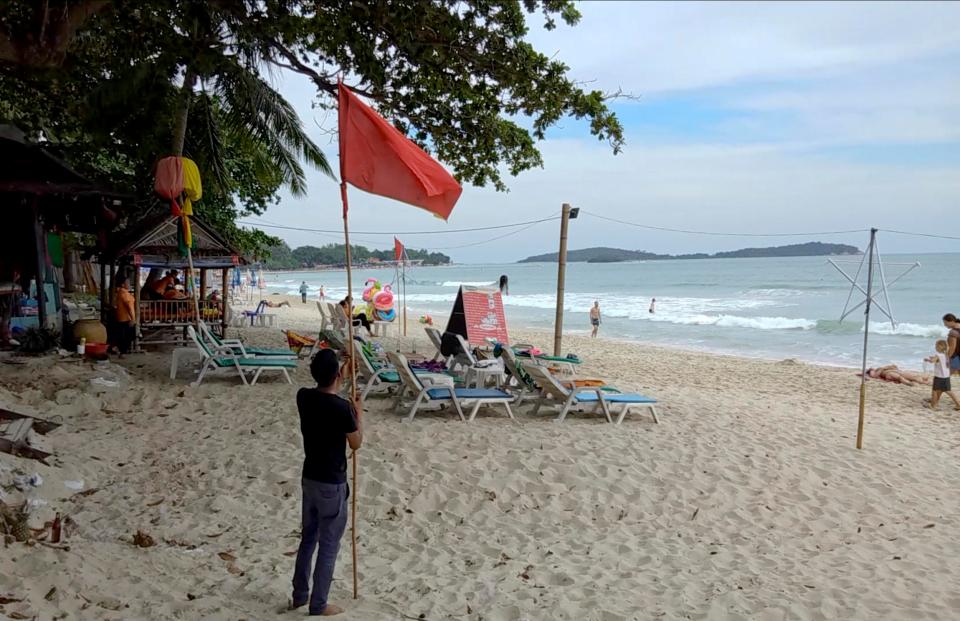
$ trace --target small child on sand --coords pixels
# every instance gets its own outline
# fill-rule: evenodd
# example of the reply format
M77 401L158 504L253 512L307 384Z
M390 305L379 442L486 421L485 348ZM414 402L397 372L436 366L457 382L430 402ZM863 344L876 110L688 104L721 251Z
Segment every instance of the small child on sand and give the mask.
M937 409L941 395L944 393L951 398L955 405L955 409L960 411L960 400L951 389L951 382L950 378L951 370L946 355L949 346L945 340L938 340L935 345L936 353L925 360L934 364L934 375L931 400L925 402L926 406L932 409Z

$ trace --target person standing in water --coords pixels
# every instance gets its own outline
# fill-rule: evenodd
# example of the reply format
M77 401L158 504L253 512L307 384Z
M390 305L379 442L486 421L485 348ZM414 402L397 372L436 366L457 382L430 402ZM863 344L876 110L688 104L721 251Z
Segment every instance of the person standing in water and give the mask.
M656 298L652 298L648 312L653 315L655 312Z
M590 310L589 314L592 327L591 337L595 338L597 335L601 321L601 314L598 301L595 301L593 306Z
M318 295L319 299L321 302L325 301L325 291L324 286L321 285L319 289Z
M307 304L308 285L303 280L299 288L299 292L300 292L303 304Z

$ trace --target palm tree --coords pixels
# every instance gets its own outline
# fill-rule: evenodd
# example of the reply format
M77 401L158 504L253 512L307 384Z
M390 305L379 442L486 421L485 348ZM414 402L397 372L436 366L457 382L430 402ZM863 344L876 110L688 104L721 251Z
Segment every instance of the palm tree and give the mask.
M333 173L324 154L305 132L297 113L287 101L260 76L260 68L265 67L257 45L243 44L233 26L237 25L229 11L207 2L187 2L177 30L186 37L188 54L182 57L183 76L173 130L173 153L179 155L183 153L188 122L201 126L193 134L207 137L202 148L208 156L209 172L215 181L225 187L230 185L223 145L229 142L250 143L261 156L254 164L260 172L276 174L295 196L306 195L306 183L300 158L332 178ZM198 114L190 115L189 109L199 96ZM201 86L199 95L194 92L197 82Z
M333 178L333 173L325 155L307 134L295 110L260 74L267 67L255 46L245 45L232 27L231 15L213 3L187 0L165 13L141 14L137 19L161 32L154 32L154 39L166 39L163 46L144 50L136 61L116 69L88 97L89 108L96 110L95 120L101 133L112 133L121 126L126 126L126 133L154 133L168 123L170 153L153 153L152 157L187 154L198 163L205 185L214 185L228 196L235 186L228 164L230 144L248 147L245 152L253 154L249 172L259 177L279 180L296 196L305 195L307 189L303 161Z

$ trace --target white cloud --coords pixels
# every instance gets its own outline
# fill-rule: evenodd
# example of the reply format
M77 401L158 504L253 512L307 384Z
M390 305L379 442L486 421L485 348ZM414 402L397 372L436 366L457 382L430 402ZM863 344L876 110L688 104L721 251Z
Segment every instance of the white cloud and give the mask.
M550 32L531 27L530 39L543 51L557 54L582 79L596 79L601 88L608 89L619 85L643 95L719 86L746 80L818 77L853 73L871 67L960 51L960 2L831 2L757 2L725 3L583 2L578 5L584 17L576 28L562 27Z
M508 194L468 187L447 225L420 210L351 190L351 214L353 230L402 231L476 227L528 220L558 214L563 202L614 218L664 227L724 232L815 232L829 230L879 228L956 233L952 211L960 188L960 166L918 169L846 163L781 149L778 145L735 147L711 145L637 147L615 158L605 148L575 140L554 140L544 143L545 169L526 173L514 181ZM646 231L591 218L585 214L571 229L571 247L605 245L665 252L716 251L754 245L774 245L810 240L723 238ZM532 254L554 250L558 229L555 220L491 244L447 251L460 261L511 261ZM305 202L289 200L266 216L270 221L336 230L340 225L337 187L332 182L321 182ZM479 232L444 236L402 236L409 246L447 247L487 240L500 232ZM885 250L955 250L956 244L900 239L885 243ZM319 236L306 233L282 233L293 244L336 242L337 235ZM390 238L355 235L357 241L389 247ZM823 236L820 241L841 241L862 245L862 234L838 238Z
M580 5L584 18L580 25L545 34L533 17L531 39L547 54L556 49L578 78L597 78L597 88L622 88L646 95L630 112L639 115L650 98L668 106L673 97L694 94L707 105L739 112L737 119L720 121L713 138L661 135L654 146L628 133L628 150L616 157L586 134L580 139L549 140L542 144L546 167L509 180L510 193L467 187L448 225L414 208L351 190L353 231L443 230L515 222L557 214L563 201L614 218L674 228L737 232L816 231L877 227L957 234L955 207L960 190L960 162L957 157L929 165L881 163L828 157L820 147L836 145L890 149L883 161L896 162L899 149L960 140L960 82L955 61L960 58L960 3L584 3ZM571 228L571 247L607 245L664 252L712 251L807 240L704 237L638 230L585 216ZM339 189L322 175L311 173L308 200L285 199L264 218L285 225L340 230ZM460 261L508 261L556 248L557 222L549 222L489 244L446 251ZM299 77L284 76L282 88L335 163L335 144L315 126L311 85ZM489 240L500 232L479 232L451 235L403 237L408 246L442 248ZM956 242L896 237L884 242L884 251L957 251ZM333 243L339 235L281 232L291 245ZM391 238L357 234L353 241L388 248ZM821 239L863 245L864 235Z

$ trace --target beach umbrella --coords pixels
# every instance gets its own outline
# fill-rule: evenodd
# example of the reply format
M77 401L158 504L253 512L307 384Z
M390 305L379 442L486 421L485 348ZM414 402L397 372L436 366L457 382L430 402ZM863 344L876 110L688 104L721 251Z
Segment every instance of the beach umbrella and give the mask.
M417 145L357 97L339 81L338 86L338 112L340 183L344 231L348 296L352 299L352 277L349 233L347 184L374 194L397 200L428 211L446 221L463 191L456 179ZM351 456L352 466L352 487L351 528L354 600L358 597L358 581L356 527L356 501L357 454L353 452ZM354 402L359 408L355 362L351 355L350 360L351 394ZM348 342L353 343L353 324L348 320Z

